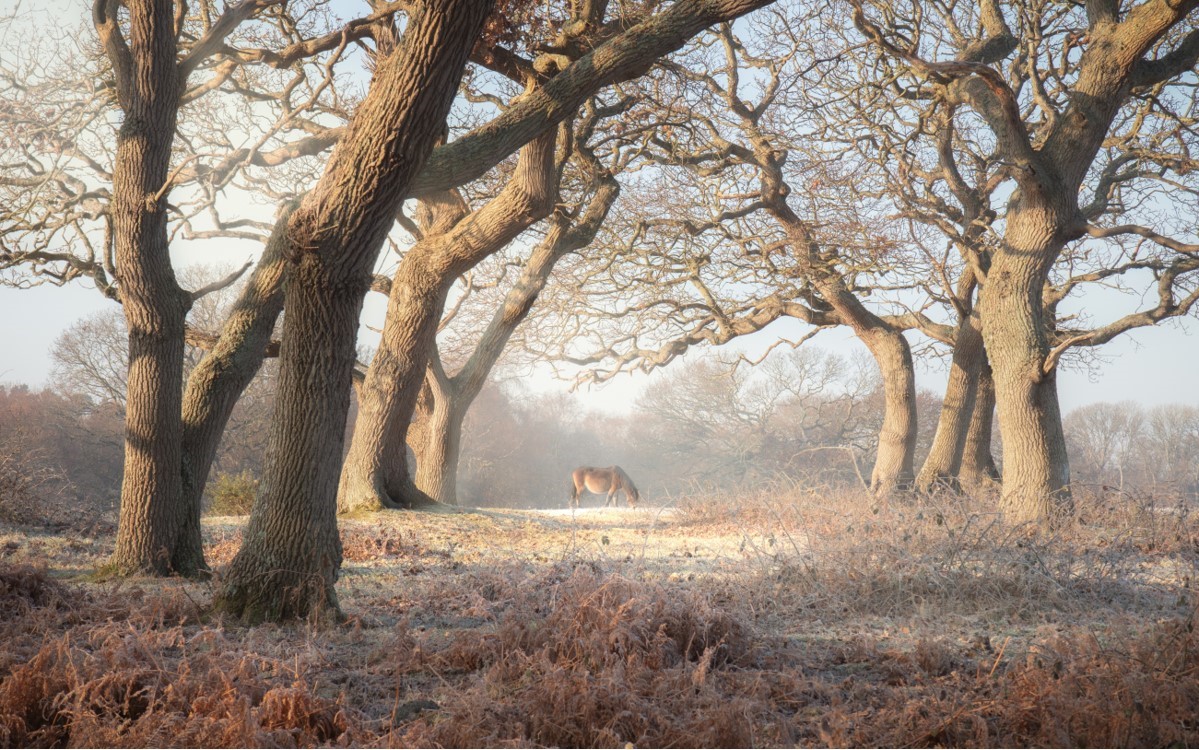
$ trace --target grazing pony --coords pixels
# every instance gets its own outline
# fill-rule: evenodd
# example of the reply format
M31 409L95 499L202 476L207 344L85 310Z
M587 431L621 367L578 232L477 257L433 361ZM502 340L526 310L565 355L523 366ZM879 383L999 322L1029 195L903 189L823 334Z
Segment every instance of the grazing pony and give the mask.
M605 468L589 467L580 467L575 469L572 474L571 503L574 508L579 506L579 494L585 489L595 494L607 494L606 506L614 506L616 493L623 489L629 507L635 507L640 498L639 492L626 472L617 465Z

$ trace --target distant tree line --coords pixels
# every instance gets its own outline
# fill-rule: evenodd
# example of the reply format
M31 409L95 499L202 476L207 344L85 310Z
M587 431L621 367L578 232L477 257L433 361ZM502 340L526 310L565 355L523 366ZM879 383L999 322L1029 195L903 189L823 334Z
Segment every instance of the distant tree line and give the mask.
M1072 463L1075 481L1095 484L1107 488L1144 491L1171 491L1193 496L1199 493L1199 405L1165 404L1149 407L1130 401L1116 403L1100 402L1074 409L1065 419L1066 440L1075 459Z
M574 466L601 461L626 467L652 504L667 503L680 496L735 492L794 482L810 488L868 485L881 415L881 387L873 362L867 358L848 359L812 347L774 352L756 367L712 354L690 358L659 374L627 411L603 414L588 408L582 395L530 392L516 379L487 382L464 419L456 498L463 506L562 507L567 497L567 471ZM124 432L121 364L124 358L119 315L104 312L81 320L61 335L52 349L55 366L52 384L39 392L18 384L0 388L0 490L3 516L9 521L99 524L107 528L115 523L121 476L121 448ZM1106 490L1199 493L1199 405L1168 404L1150 407L1127 401L1086 405L1068 414L1064 421L1076 481ZM266 432L269 428L272 368L266 367L236 408L213 464L216 485L239 476L260 479ZM931 451L940 399L922 391L916 400L924 429L917 440L918 457Z

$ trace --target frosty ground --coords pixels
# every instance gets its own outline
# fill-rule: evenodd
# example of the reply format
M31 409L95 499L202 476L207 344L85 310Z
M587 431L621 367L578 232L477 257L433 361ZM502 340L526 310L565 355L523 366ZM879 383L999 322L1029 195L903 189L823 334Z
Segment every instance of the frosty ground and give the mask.
M1189 498L1088 493L1080 497L1077 520L1052 532L1004 526L993 499L946 495L879 503L861 492L785 488L741 497L692 496L637 509L481 509L360 516L342 521L344 560L338 587L345 623L244 627L209 612L214 582L107 580L98 574L112 545L111 528L2 528L0 539L0 742L11 745L217 745L671 746L906 745L1199 745L1199 642L1194 633L1199 527ZM206 553L217 574L237 550L245 517L206 518Z

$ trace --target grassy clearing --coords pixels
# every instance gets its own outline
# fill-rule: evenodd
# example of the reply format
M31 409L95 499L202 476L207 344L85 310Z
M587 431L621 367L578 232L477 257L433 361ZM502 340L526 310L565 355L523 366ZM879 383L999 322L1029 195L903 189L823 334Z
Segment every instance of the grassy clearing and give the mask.
M23 529L0 534L0 745L426 746L748 746L827 745L1110 746L1199 744L1199 640L1195 633L1199 522L1180 499L1081 498L1079 522L1049 538L1000 526L989 499L932 498L877 505L864 495L787 489L736 498L688 497L666 510L482 511L453 514L388 514L345 522L341 598L350 620L334 630L303 624L246 628L210 616L211 585L173 581L82 582L79 575L101 563L112 541L104 531L72 538ZM236 552L244 518L207 519L208 559L220 567Z

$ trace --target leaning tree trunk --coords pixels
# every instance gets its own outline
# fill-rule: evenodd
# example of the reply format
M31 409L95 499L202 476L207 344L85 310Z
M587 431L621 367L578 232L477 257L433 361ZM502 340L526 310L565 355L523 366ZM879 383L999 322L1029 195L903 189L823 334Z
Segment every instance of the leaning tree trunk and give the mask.
M433 500L417 490L410 477L404 452L408 426L423 382L416 375L424 373L429 347L433 344L448 291L457 274L435 272L427 255L438 256L436 248L425 252L418 246L409 251L393 279L382 339L359 392L359 410L350 449L341 474L337 505L339 513L346 513L425 505Z
M200 525L202 496L223 434L233 410L245 389L258 373L270 344L270 338L283 305L283 280L287 264L283 251L286 245L286 227L292 206L282 212L268 241L262 257L222 328L220 335L188 378L183 404L181 505L186 520L175 554L193 561L198 570L205 570Z
M341 513L420 507L434 501L410 479L405 462L399 463L414 410L449 289L460 275L508 244L515 237L549 213L556 192L552 184L556 133L552 129L523 148L517 168L501 192L483 207L462 218L444 232L426 236L407 252L393 278L382 338L360 390L359 413L339 487L338 508Z
M430 348L426 373L406 437L416 459L416 488L429 497L446 504L457 505L456 482L459 465L462 434L465 416L516 327L524 319L546 281L544 277L530 281L530 275L547 274L560 255L550 260L546 248L558 244L547 237L534 252L516 285L508 294L461 371L452 378L444 370L436 345ZM552 238L561 237L560 227L554 226L548 235Z
M973 312L963 316L957 329L949 378L937 428L930 451L916 480L918 491L927 492L938 486L943 486L955 491L959 489L958 479L975 404L980 370L984 354L981 326L977 313Z
M457 505L456 483L465 410L463 400L468 408L470 399L463 399L448 380L433 387L426 411L418 415L418 419L423 423L420 438L411 441L416 460L416 486L424 493L439 502L451 505Z
M262 491L251 513L242 546L229 571L220 595L219 605L250 622L270 621L338 611L334 585L341 559L334 500L355 353L353 336L361 308L361 296L356 304L329 304L341 284L336 268L330 269L317 254L305 254L299 264L291 269L287 283L288 291L302 285L310 294L289 294L288 313L284 318L282 362ZM295 361L320 361L322 366L309 372L286 364Z
M1042 292L1050 270L1065 241L1060 228L1071 225L1051 199L1032 189L1023 190L1009 205L1004 247L994 258L980 301L987 354L992 365L996 397L1003 434L1003 491L1001 504L1006 516L1015 523L1052 521L1072 508L1068 459L1056 386L1056 367L1045 368L1048 351Z
M104 15L113 6L97 3L95 22L117 72L117 96L124 116L117 138L111 211L117 270L129 339L128 394L125 433L125 456L118 533L112 563L117 573L195 574L195 556L174 554L186 516L177 502L180 486L180 417L185 321L190 299L178 286L170 261L165 190L178 112L180 80L177 70L172 2L127 3L127 42L121 42L117 19Z
M869 349L880 369L884 394L884 419L879 434L877 454L871 477L871 491L878 496L910 489L914 479L914 456L916 440L916 415L914 367L910 346L901 332L880 328L856 332Z
M342 557L336 522L336 495L354 363L359 316L373 266L407 187L429 154L448 114L471 48L491 7L481 0L430 0L414 9L398 48L379 63L367 93L319 182L288 221L288 256L292 263L286 284L284 325L277 399L261 489L244 534L243 544L226 573L215 601L217 608L251 622L340 614L334 586Z
M431 372L426 377L418 396L406 434L406 443L403 447L406 461L409 452L414 457L411 466L418 473L423 461L422 457L426 451L425 446L429 439L429 422L433 407L433 396L430 383ZM393 450L399 447L397 440L392 445ZM430 354L430 359L436 356L435 352ZM418 488L423 490L418 481ZM404 468L409 469L407 463Z
M424 302L415 298L421 284L435 284L443 288L437 298L427 303L440 312L450 285L434 271L435 263L442 262L453 240L447 235L470 211L459 193L451 190L424 197L418 204L416 216L422 235L421 240L405 254L390 285L386 322L381 342L374 361L380 366L373 374L370 368L358 388L358 412L350 448L339 482L338 513L369 512L396 507L393 497L416 497L406 437L409 426L405 420L389 419L380 409L380 400L391 398L396 409L401 409L408 395L398 393L408 382L404 374L418 366L418 360L402 361L408 354L404 344L396 341L413 335L423 326L423 338L436 335L429 332ZM415 503L420 505L435 502L425 495ZM397 378L391 384L385 380L385 370ZM418 402L427 389L418 390Z
M758 136L754 145L755 161L761 170L762 200L786 233L801 267L825 302L831 307L838 323L849 326L870 351L879 368L884 390L884 414L870 486L872 493L878 496L911 489L914 479L914 455L917 436L916 394L913 360L909 344L901 331L869 310L849 287L844 276L821 247L811 225L796 214L787 203L787 196L791 191L784 181L781 161L768 139Z
M984 352L983 360L980 364L976 397L964 448L959 476L962 487L968 490L977 490L994 486L1000 476L991 450L995 399L991 368Z
M872 313L847 287L839 275L822 270L816 274L817 289L839 317L867 347L879 368L883 388L884 406L883 421L879 431L876 458L871 477L870 491L877 496L910 490L914 482L914 458L917 434L916 391L913 359L910 347L902 331Z
M578 143L576 154L587 168L593 190L585 210L559 211L549 219L546 235L531 254L520 276L493 315L471 355L460 371L451 378L446 374L435 345L430 352L429 364L408 441L417 455L417 487L426 494L448 504L457 504L456 485L464 418L517 328L528 316L557 262L566 254L582 250L593 241L619 195L619 184L612 174L602 167L587 148ZM568 215L582 215L572 226Z

